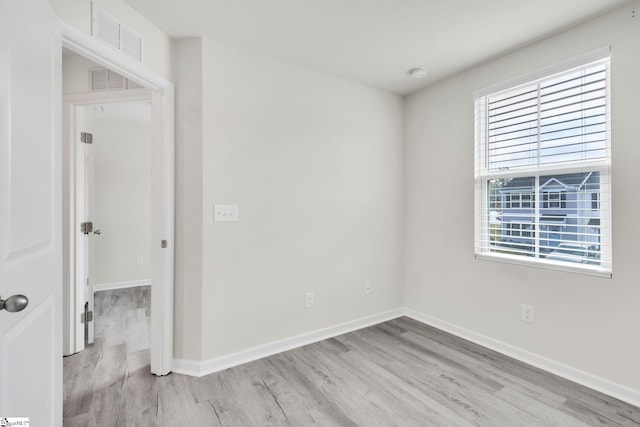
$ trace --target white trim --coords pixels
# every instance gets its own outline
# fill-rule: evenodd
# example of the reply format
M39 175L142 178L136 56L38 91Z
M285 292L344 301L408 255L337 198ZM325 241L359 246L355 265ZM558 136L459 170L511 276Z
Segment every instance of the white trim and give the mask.
M640 391L614 382L534 353L475 332L409 308L404 308L404 315L417 321L449 333L523 362L569 380L628 403L640 407Z
M210 361L199 362L194 360L186 359L174 358L173 373L181 374L196 377L200 377L223 370L229 368L240 365L251 361L243 362L232 364L223 368L212 370L210 372L204 371L203 366L213 360L215 359L210 359Z
M115 49L106 43L82 32L62 21L61 24L63 35L63 47L68 49L99 65L103 66L147 88L163 93L170 88L174 88L172 83L147 69L140 62L120 51Z
M134 89L123 89L103 91L96 91L92 92L68 94L63 97L64 104L87 105L111 103L115 103L144 100L151 100L152 94L151 90L144 88L138 88Z
M151 314L151 373L158 375L165 375L171 372L173 361L173 344L174 244L174 207L175 203L174 186L175 140L174 130L175 114L174 98L175 94L174 84L149 70L129 56L61 21L62 33L62 46L151 90L152 111L151 118L153 148L152 157L152 208L151 229L153 266L152 271ZM162 249L160 241L167 241L167 246Z
M139 280L117 282L103 283L94 285L94 292L104 291L109 290L122 289L131 288L141 286L150 286L152 283L151 279L145 279Z
M521 256L511 256L506 254L490 253L476 253L474 257L478 260L504 263L551 270L573 273L610 279L612 278L612 271L608 270L601 270L594 266L583 264L574 267L560 261L556 263L548 260L537 260L539 259L528 260Z
M161 93L156 91L152 92L151 120L152 121L152 141L163 141L163 144L153 144L152 151L152 213L151 230L152 250L151 255L152 259L151 328L151 373L158 375L168 375L173 368L174 289L175 242L174 238L175 205L174 170L175 160L174 99L174 87L172 83L168 88ZM154 322L154 313L160 313L156 322Z
M185 359L175 359L173 372L198 377L206 375L286 351L330 338L390 320L400 317L404 315L404 309L393 310L362 318L302 334L268 343L230 354L199 362Z
M610 46L605 46L572 58L549 66L548 66L533 72L491 85L473 92L474 100L509 88L513 88L562 72L575 68L583 66L587 64L605 59L609 57L611 51Z

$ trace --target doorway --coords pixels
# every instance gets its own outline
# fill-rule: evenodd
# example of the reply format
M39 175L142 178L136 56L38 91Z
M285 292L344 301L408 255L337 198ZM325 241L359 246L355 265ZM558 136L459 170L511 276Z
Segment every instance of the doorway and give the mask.
M75 107L84 109L85 125L92 135L93 168L92 173L85 175L85 188L91 192L93 228L88 234L93 239L92 252L92 282L94 292L108 290L151 285L151 123L151 96L145 98L121 102L104 102Z
M75 301L69 301L75 309L76 317L69 317L69 329L64 347L66 355L78 352L94 342L94 329L99 311L94 309L94 292L151 285L151 100L149 91L137 89L133 91L111 91L103 93L65 96L65 103L68 107L70 176L74 177L75 184L70 199L69 238L74 259L70 259L71 279L75 279ZM73 76L74 69L94 66L71 53L64 53L64 73Z
M118 54L94 39L70 27L64 27L63 32L63 47L96 65L112 71L135 84L137 88L129 91L90 93L86 91L68 97L63 108L63 142L63 170L66 174L63 180L63 211L65 219L63 233L66 238L64 242L65 320L65 354L71 354L78 343L80 334L77 325L84 308L80 303L83 284L74 279L74 263L76 246L71 236L81 231L72 212L76 180L75 171L70 159L73 147L70 142L74 137L73 115L77 107L108 103L146 99L150 101L151 152L150 157L151 181L150 248L149 261L151 268L151 334L150 369L152 374L165 375L171 372L173 363L173 276L174 254L173 244L174 186L174 143L173 126L174 120L173 97L174 89L173 84L144 69L140 64ZM84 330L82 336L84 345Z

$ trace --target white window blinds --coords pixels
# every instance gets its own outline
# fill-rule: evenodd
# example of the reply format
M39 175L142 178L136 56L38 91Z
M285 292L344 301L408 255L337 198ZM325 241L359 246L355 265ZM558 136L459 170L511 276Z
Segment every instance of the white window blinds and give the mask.
M476 110L475 167L476 193L475 221L476 227L476 256L516 262L535 263L546 266L604 275L611 274L610 149L609 61L607 56L576 65L532 79L487 90L475 97Z

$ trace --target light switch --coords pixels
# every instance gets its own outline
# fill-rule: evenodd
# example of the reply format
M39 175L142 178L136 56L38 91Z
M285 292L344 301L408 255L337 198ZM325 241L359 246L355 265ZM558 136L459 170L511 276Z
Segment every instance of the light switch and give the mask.
M239 220L238 215L238 205L232 204L227 204L223 205L221 204L215 204L214 207L214 222L236 222Z

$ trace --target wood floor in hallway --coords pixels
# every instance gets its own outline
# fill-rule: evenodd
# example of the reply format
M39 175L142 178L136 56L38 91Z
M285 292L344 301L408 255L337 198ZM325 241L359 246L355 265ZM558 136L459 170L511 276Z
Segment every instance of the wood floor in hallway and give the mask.
M305 426L367 427L414 426L640 426L640 409L407 318L400 318L199 378L175 374L157 378L149 373L149 287L97 292L95 300L96 343L86 350L64 359L64 426L222 426L226 427Z

